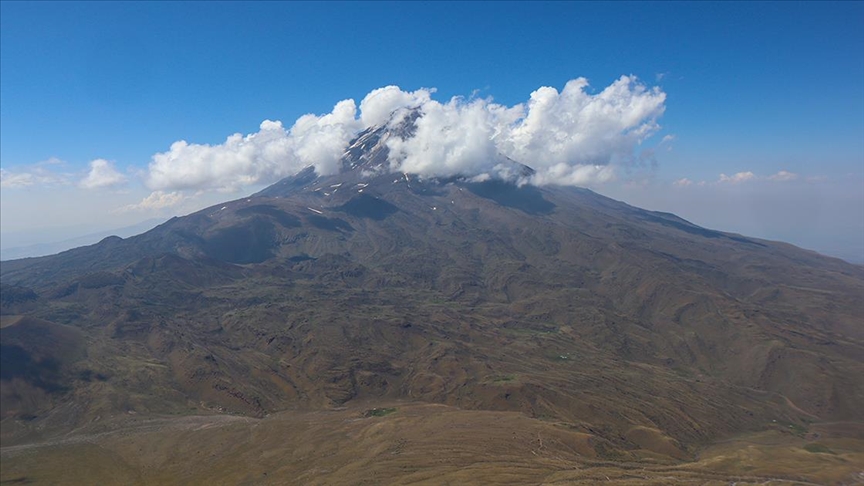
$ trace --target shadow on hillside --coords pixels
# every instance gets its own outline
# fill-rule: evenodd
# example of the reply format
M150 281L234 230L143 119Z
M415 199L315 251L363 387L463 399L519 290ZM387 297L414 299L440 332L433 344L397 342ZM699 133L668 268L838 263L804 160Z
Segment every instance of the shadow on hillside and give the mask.
M535 187L526 185L520 187L503 181L491 180L483 182L465 184L468 189L477 196L492 200L503 206L521 210L526 213L534 215L550 214L556 206L544 198L540 190Z
M341 211L358 218L366 218L380 221L397 212L398 208L386 201L366 194L362 194L353 198L341 206L334 209Z

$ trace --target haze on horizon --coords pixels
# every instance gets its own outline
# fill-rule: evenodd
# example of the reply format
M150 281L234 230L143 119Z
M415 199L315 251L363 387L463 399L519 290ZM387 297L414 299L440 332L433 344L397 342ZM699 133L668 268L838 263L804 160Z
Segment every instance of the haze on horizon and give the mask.
M786 241L861 264L864 259L864 37L855 20L864 18L863 4L603 4L583 3L378 5L374 4L69 4L2 3L0 56L0 245L4 248L51 242L181 214L249 194L310 164L320 173L331 173L344 147L361 129L385 122L393 110L420 106L425 114L415 139L392 146L391 170L434 176L509 177L497 163L499 154L533 167L539 174L520 183L578 185L647 209L670 211L704 227ZM363 26L386 25L385 31L357 31Z

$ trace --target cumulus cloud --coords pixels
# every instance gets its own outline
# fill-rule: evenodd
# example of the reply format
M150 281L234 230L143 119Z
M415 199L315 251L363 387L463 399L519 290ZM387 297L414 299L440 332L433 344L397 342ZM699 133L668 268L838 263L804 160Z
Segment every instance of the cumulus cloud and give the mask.
M634 155L635 148L659 129L658 119L665 110L665 94L657 88L648 89L634 77L623 76L599 93L587 93L588 82L584 77L569 81L560 92L553 87L542 87L532 92L527 103L509 107L482 100L466 103L456 99L441 107L462 123L438 123L439 130L446 131L452 126L452 148L444 153L450 156L441 164L441 156L435 159L436 164L427 163L427 167L446 167L445 174L467 172L486 171L497 177L506 176L501 171L507 167L495 163L488 153L499 153L513 160L530 166L538 172L529 182L533 184L589 185L614 180L616 167L638 163L641 158ZM443 137L428 137L424 144L415 144L415 149L435 145ZM425 156L420 150L414 150L405 158Z
M585 185L614 179L616 166L638 163L635 148L660 128L657 121L665 109L665 94L658 88L648 88L632 76L623 76L598 93L590 94L588 81L583 77L569 81L560 92L553 87L542 87L534 91L525 103L507 107L487 99L455 97L443 103L432 99L435 90L423 88L409 92L392 85L371 91L362 100L358 110L354 100L341 100L330 113L322 115L305 114L286 130L280 121L264 120L258 132L248 135L234 134L217 146L176 141L168 151L153 156L145 181L152 190L211 189L229 190L253 184L272 182L312 165L319 174L331 174L339 171L339 159L352 138L363 129L387 123L398 123L406 108L422 111L411 138L390 137L390 170L432 177L460 175L468 177L512 177L513 164L507 158L532 166L538 173L527 183Z
M285 130L281 122L268 120L262 122L257 133L244 136L238 133L228 137L224 143L219 145L193 144L181 140L172 144L169 151L154 155L145 180L147 186L155 190L186 189L191 188L232 190L262 182L271 182L287 175L293 174L307 166L314 166L318 174L330 174L337 171L339 158L348 142L361 128L361 124L356 118L356 107L352 99L338 102L331 113L321 116L308 114L299 118L289 130Z
M135 211L151 212L175 206L184 201L187 197L180 191L169 192L159 191L154 191L138 203L124 206L115 210L115 213L121 213Z
M95 159L89 163L89 173L79 182L79 186L85 189L95 189L116 186L125 183L127 179L124 175L118 172L114 167L113 163L103 159Z
M682 178L673 182L673 185L680 187L686 187L692 185L693 183L694 182L687 178Z
M365 96L360 105L362 127L367 127L385 124L394 112L401 108L409 108L418 107L431 101L431 96L436 89L422 89L412 92L402 91L399 87L391 85L373 90Z
M721 183L737 184L753 180L755 178L755 174L749 170L745 172L739 172L731 176L727 176L726 174L720 174L718 182Z
M514 122L523 115L520 109L508 109L481 99L467 102L460 98L454 98L444 104L431 100L421 106L422 116L415 121L416 129L413 136L404 140L398 137L391 137L387 143L390 153L390 166L393 171L410 173L433 177L443 177L456 175L475 176L493 171L498 166L506 166L496 146L496 139L508 123Z
M565 164L573 168L586 165L604 165L632 160L634 148L660 128L656 121L665 109L665 94L657 88L650 90L638 83L635 77L624 76L596 95L587 94L588 81L584 78L569 81L560 93L552 87L543 87L532 93L526 108L526 115L501 142L501 148L510 158L543 168Z
M191 144L183 140L173 143L168 151L154 155L145 180L146 185L154 190L183 189L191 188L232 190L263 181L270 181L297 171L302 167L302 161L296 150L296 141L279 121L264 120L258 132L244 137L239 133L229 136L224 143L217 145ZM298 137L306 136L310 125L316 122L305 117L298 120ZM317 152L316 143L320 140L309 136L309 154ZM326 160L321 163L327 165Z

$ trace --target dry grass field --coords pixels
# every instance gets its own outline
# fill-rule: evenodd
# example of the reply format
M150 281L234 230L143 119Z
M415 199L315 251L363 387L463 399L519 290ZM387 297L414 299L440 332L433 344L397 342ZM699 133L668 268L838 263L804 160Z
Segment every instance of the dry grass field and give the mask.
M515 412L469 411L443 405L409 402L369 403L327 411L281 412L261 419L221 415L174 417L119 417L107 422L97 422L65 436L50 441L2 448L3 467L0 476L3 484L306 484L310 485L485 484L717 484L805 485L810 484L859 484L864 478L864 436L852 424L815 425L802 436L779 428L728 439L696 452L692 458L676 458L677 451L647 431L638 431L643 448L622 450L595 436L574 430L565 423L532 419ZM369 413L373 409L389 409L387 414Z

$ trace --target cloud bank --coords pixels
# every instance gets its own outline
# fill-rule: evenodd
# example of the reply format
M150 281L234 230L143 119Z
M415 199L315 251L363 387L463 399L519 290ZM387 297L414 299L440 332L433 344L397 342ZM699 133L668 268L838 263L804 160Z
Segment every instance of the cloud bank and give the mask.
M560 91L551 87L542 87L534 91L526 102L507 107L490 99L455 97L443 103L433 99L434 89L420 89L409 93L393 85L373 90L364 97L359 106L351 99L341 101L326 115L303 115L287 130L280 121L264 120L258 132L248 135L234 134L217 146L176 141L167 152L154 154L145 177L145 184L153 191L200 190L233 190L244 186L273 182L311 165L322 176L338 172L340 158L352 138L366 128L400 121L392 116L403 108L419 108L423 115L416 121L416 131L411 138L390 137L390 170L432 177L460 175L468 177L510 177L511 168L501 162L506 157L534 168L537 172L531 180L520 181L535 184L585 185L614 179L616 167L635 162L635 148L660 129L658 120L665 110L665 94L658 88L648 88L633 76L623 76L598 93L592 95L586 78L571 79Z

